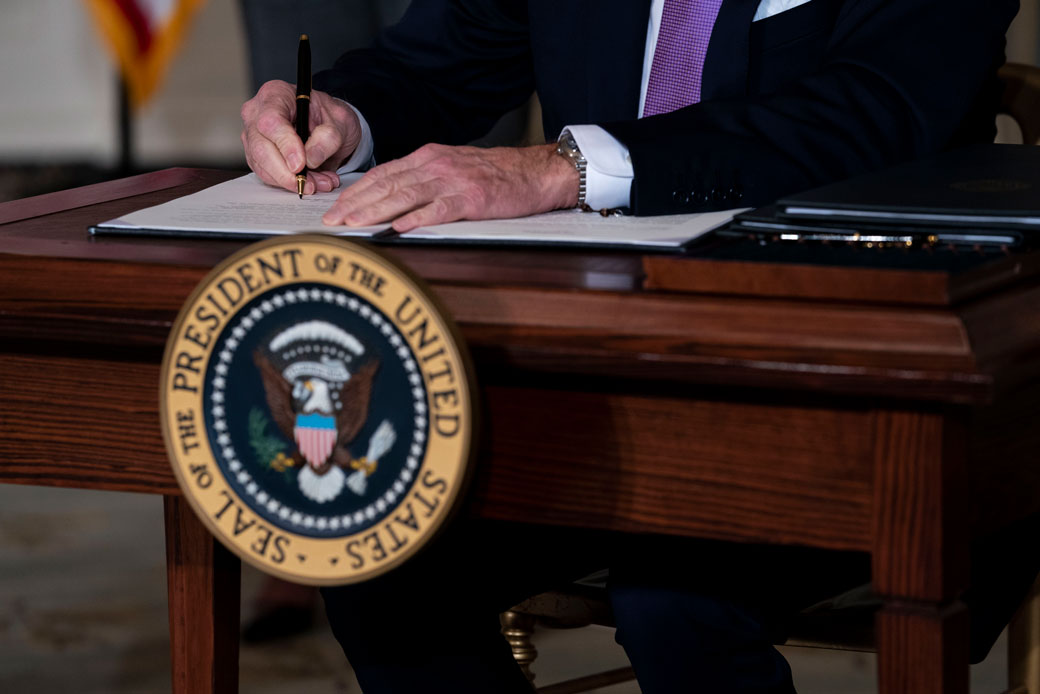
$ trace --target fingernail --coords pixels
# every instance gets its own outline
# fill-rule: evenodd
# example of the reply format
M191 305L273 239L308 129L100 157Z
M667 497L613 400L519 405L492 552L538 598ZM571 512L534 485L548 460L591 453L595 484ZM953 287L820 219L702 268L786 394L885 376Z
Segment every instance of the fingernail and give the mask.
M318 180L317 185L318 190L322 192L327 192L332 190L332 184L325 178Z
M302 162L300 157L296 152L289 154L287 162L291 171L296 172L300 171L302 167L301 164Z

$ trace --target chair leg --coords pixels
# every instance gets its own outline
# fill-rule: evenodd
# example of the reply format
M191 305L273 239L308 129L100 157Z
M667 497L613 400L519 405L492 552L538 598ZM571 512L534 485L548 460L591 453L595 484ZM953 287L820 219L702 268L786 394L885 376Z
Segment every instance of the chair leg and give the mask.
M1030 694L1040 694L1040 579L1034 585L1028 597L1013 619L1009 627L1009 650L1008 657L1009 671L1008 675L1010 689L1015 692L1024 690Z
M513 656L529 681L533 682L535 677L531 670L531 666L537 656L537 650L532 641L535 621L534 616L512 611L508 611L500 614L501 630L512 650Z

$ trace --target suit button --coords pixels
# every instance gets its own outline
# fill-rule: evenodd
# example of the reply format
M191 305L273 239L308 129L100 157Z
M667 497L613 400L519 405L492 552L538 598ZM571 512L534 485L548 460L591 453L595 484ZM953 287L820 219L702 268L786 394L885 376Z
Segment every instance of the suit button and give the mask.
M743 193L742 189L738 186L734 186L729 189L728 194L729 199L736 201L743 199Z
M681 189L677 189L672 191L672 198L673 202L680 203L684 203L688 196L686 192Z

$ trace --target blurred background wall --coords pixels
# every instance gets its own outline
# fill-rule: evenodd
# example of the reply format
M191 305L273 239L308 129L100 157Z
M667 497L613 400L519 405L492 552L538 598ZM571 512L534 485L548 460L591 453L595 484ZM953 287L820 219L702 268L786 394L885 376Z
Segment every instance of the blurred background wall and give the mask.
M0 161L24 164L78 161L102 166L113 165L117 158L117 72L81 0L4 0L0 15L0 115ZM176 161L224 163L240 160L237 111L248 92L248 66L241 19L236 0L210 0L199 13L157 96L136 117L135 147L139 162L145 165Z
M81 0L3 0L0 4L0 142L0 180L4 171L24 182L42 166L45 178L70 178L70 184L103 178L117 162L119 154L116 70ZM157 95L134 118L133 159L139 169L152 169L175 164L244 167L239 140L239 108L254 90L241 2L252 3L256 13L279 12L279 6L357 5L356 22L391 21L408 0L208 0L193 22L182 47ZM1022 10L1010 33L1008 55L1013 61L1040 64L1040 0L1022 0ZM293 35L306 27L285 25L289 55L294 55ZM5 197L38 192L20 190Z
M278 50L256 51L257 78L286 77L284 67L295 65L296 39L303 32L311 34L316 70L338 53L327 42L337 22L350 45L365 45L381 25L396 20L408 0L208 0L192 22L187 36L156 96L134 115L134 162L141 168L152 168L178 163L221 166L244 165L241 153L239 107L254 91L245 18L254 26L272 24L265 38L286 44ZM0 8L0 150L0 165L80 163L104 168L114 166L118 158L118 86L116 68L81 0L4 0ZM315 16L340 21L311 22Z

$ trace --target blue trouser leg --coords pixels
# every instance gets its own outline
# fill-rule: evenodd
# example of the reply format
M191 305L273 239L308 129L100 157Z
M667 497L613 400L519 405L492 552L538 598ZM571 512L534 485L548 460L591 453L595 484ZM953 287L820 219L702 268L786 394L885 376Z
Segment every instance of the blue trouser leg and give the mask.
M709 694L792 694L794 690L791 671L785 659L772 645L772 631L754 609L728 599L669 589L611 585L610 594L611 604L617 625L616 641L624 647L636 673L642 694L704 693Z

